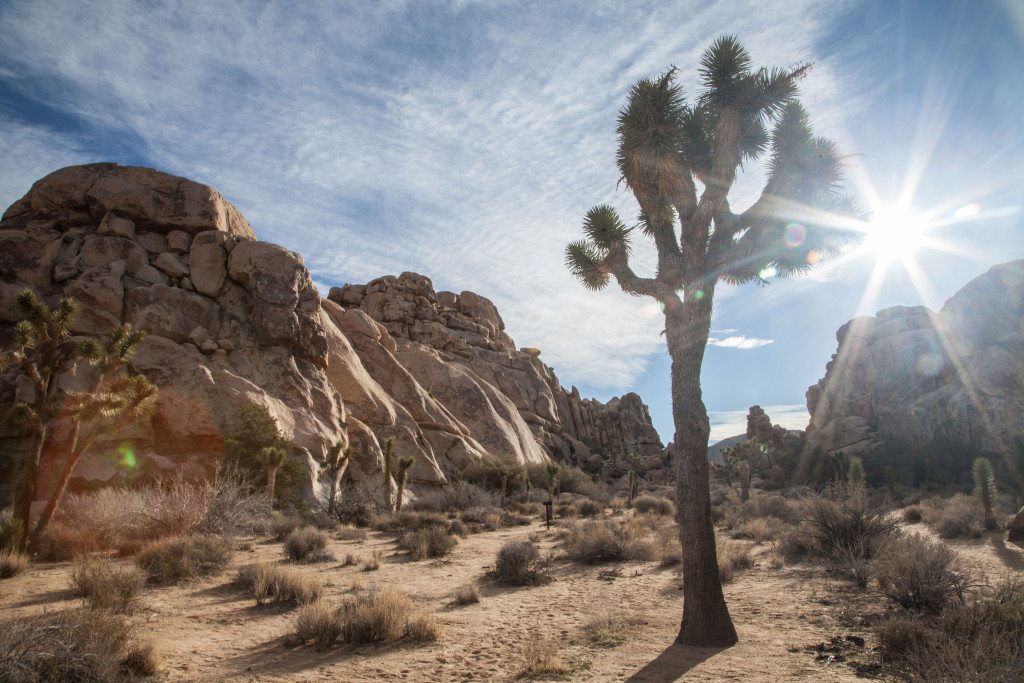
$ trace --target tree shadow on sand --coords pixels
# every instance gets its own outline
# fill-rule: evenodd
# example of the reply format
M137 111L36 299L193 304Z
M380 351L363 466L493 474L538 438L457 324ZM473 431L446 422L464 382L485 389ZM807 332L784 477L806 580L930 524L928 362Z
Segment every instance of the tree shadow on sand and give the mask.
M1004 539L1004 535L1001 533L991 537L991 544L995 555L1006 567L1018 571L1024 571L1024 554L1020 551L1024 550L1020 544L1011 542L1012 547L1008 546Z
M673 643L656 658L626 679L630 683L660 683L679 680L690 670L728 648L708 648L687 646Z

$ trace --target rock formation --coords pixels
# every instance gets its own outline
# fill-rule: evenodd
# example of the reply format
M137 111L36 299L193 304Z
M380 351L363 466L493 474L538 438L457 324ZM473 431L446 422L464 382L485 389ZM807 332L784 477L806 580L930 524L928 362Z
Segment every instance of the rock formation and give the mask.
M807 403L811 418L804 450L805 459L841 452L848 456L869 454L893 443L912 451L925 448L939 435L983 452L1006 453L1024 433L1024 296L1024 259L996 266L974 280L949 299L937 314L924 307L893 307L879 312L875 317L856 318L841 327L837 334L839 349L827 365L824 378L807 390Z
M74 329L80 335L103 335L128 321L148 334L129 366L159 386L159 407L150 425L98 446L79 463L73 484L90 485L133 476L117 453L130 446L144 474L165 471L200 477L212 473L226 437L236 429L239 408L250 401L266 406L287 436L305 450L312 495L324 495L317 458L337 440L351 442L354 451L344 479L364 488L383 486L381 443L392 437L398 456L416 455L411 488L440 483L470 460L487 453L518 462L541 462L553 456L596 469L635 454L658 466L662 447L645 407L635 393L603 404L562 388L536 348L516 350L493 303L474 293L434 292L429 278L409 273L333 290L329 298L321 298L300 255L258 240L243 215L212 188L150 169L93 164L60 169L39 181L4 213L0 226L0 339L5 342L18 315L15 300L21 290L32 287L50 304L66 294L82 304ZM6 410L24 385L12 370L0 382L0 410ZM0 428L0 446L8 456L25 450L24 439L5 422ZM9 484L12 457L0 458L0 481Z

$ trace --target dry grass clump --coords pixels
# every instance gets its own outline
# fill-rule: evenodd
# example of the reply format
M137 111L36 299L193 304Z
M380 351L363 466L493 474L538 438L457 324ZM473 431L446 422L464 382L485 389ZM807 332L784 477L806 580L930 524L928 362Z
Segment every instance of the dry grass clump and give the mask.
M0 624L0 681L58 682L69 681L120 681L156 673L160 663L149 644L140 642L125 619L103 610L75 609L57 612L46 612L31 617L6 620Z
M588 520L571 524L566 528L563 549L571 560L588 564L594 564L632 560L647 561L654 559L657 555L657 545L647 536L648 530L639 520L628 520L602 519L604 520Z
M450 554L457 544L456 538L449 534L445 528L434 526L408 532L401 536L398 543L399 547L409 552L417 560L440 557Z
M903 521L909 524L919 523L923 521L924 513L922 506L918 505L912 505L905 508L902 512Z
M14 577L24 571L28 565L28 560L25 555L14 551L5 550L0 552L0 579L5 579Z
M604 511L604 505L589 499L584 499L578 503L577 508L579 516L585 518L590 518L603 515Z
M381 590L358 594L347 599L334 611L320 602L302 607L299 612L296 625L297 637L303 643L311 642L319 649L326 649L338 641L357 644L371 644L395 642L404 639L415 642L434 642L442 636L441 627L433 616L414 612L411 600L407 595L393 588L385 588Z
M337 529L335 533L335 538L340 541L350 541L361 542L367 540L367 533L364 529L349 525L345 525Z
M675 507L671 501L663 497L650 495L644 495L637 498L633 501L633 509L638 514L652 514L666 516L671 516L675 514Z
M377 571L380 567L382 556L381 551L374 551L369 559L364 561L363 566L363 571Z
M734 529L749 521L764 518L780 519L787 524L796 524L801 518L800 506L795 502L787 499L777 493L761 493L751 497L748 501L727 507L724 512L724 523L729 528Z
M326 533L311 526L304 526L290 532L284 540L284 550L286 557L293 561L309 563L329 561L333 558L327 550L328 538Z
M237 575L237 581L251 591L257 605L280 604L301 605L318 601L324 590L323 582L314 577L292 568L261 562L240 568Z
M495 563L494 576L498 583L509 586L519 586L536 584L542 582L546 579L545 564L541 557L539 548L532 542L520 540L513 540L505 543L498 551Z
M271 516L270 521L270 529L273 539L279 542L283 542L290 534L304 525L302 519L296 515L282 513L278 511L274 511Z
M464 481L456 481L452 485L444 487L438 490L427 492L408 504L408 508L411 511L457 512L479 507L495 507L499 502L497 496L474 484Z
M92 556L81 556L75 563L71 571L69 583L73 591L88 602L91 607L106 609L119 612L128 612L135 606L138 594L144 586L147 576L140 568L130 565L125 565Z
M491 506L481 506L470 508L459 513L458 519L463 523L467 525L470 530L481 531L481 530L494 531L501 527L503 522L503 511L499 508Z
M559 650L557 642L551 639L537 637L529 639L523 649L523 668L519 677L533 679L539 678L560 677L570 673L570 668L559 655Z
M582 629L585 637L591 644L601 647L616 647L634 639L636 628L644 623L644 620L636 616L624 613L607 611L601 614L588 622Z
M170 584L218 573L225 568L232 554L231 541L222 537L205 534L193 534L185 537L160 542L147 547L136 557L136 562L146 573L150 582L156 584Z
M915 534L895 539L886 546L875 562L875 570L881 592L895 604L905 609L937 613L954 602L962 604L969 581L960 568L956 553L946 545Z
M936 615L905 614L896 616L876 627L884 661L904 676L916 680L951 680L1008 681L1024 679L1024 596L1024 581L1008 579L987 592L976 594L961 604L955 601Z
M735 538L753 540L758 543L764 543L774 541L784 534L787 528L787 523L781 519L774 517L761 517L750 519L739 524L733 531L731 535Z
M514 513L521 515L534 517L543 516L545 513L545 506L540 502L525 500L527 501L516 501L512 502L507 505L508 509Z
M940 536L945 539L978 538L982 535L984 528L984 513L979 503L975 498L962 494L957 494L947 501L941 509L935 510L928 515L928 521L933 525Z
M717 556L720 580L724 583L730 583L735 577L738 572L751 568L754 563L750 545L719 536L716 541Z
M466 605L479 603L481 598L479 587L475 584L465 584L456 589L453 598L453 604L462 606Z

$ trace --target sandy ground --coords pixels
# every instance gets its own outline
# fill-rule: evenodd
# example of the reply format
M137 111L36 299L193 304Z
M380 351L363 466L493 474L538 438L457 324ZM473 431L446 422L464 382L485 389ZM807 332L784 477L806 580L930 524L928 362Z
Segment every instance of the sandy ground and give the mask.
M680 579L673 569L662 569L655 563L622 563L620 576L609 581L598 576L609 566L585 567L558 560L553 567L554 580L547 585L513 589L497 587L484 577L500 546L509 539L526 537L544 528L538 524L470 536L446 559L411 562L395 549L393 537L373 532L362 542L332 540L331 552L340 559L350 552L367 558L375 549L385 554L379 570L371 572L333 562L301 567L329 582L326 600L336 602L352 591L353 581L367 587L393 585L409 593L418 608L434 613L446 630L441 642L427 645L339 646L325 653L287 643L296 618L294 610L258 606L232 582L234 570L186 586L147 589L133 619L155 643L165 664L160 680L177 681L504 681L516 679L523 669L522 647L534 636L555 640L572 671L563 681L633 681L716 680L767 681L794 680L840 681L858 678L848 662L831 661L811 648L834 637L859 636L867 639L864 649L853 648L852 658L867 663L878 659L861 614L882 608L879 598L827 577L818 567L780 567L769 545L756 548L757 563L725 588L741 643L724 651L673 646L681 608ZM76 604L66 589L69 564L36 565L27 573L0 583L0 610L6 617ZM609 609L642 618L628 643L614 648L599 648L582 639L581 628L588 620ZM956 546L969 562L995 575L1024 568L1021 550L988 539ZM237 552L233 567L256 560L284 561L280 544L256 540L250 550ZM450 606L452 592L460 585L480 581L482 603L463 607ZM554 533L545 533L541 547L558 555ZM913 530L930 533L922 524Z

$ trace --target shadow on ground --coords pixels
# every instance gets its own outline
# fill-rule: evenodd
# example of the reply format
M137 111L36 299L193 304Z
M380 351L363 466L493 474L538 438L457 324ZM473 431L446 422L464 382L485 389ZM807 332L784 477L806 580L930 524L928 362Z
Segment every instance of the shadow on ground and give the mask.
M657 657L625 680L631 683L635 682L656 683L675 681L680 679L693 668L728 648L704 648L672 644Z

